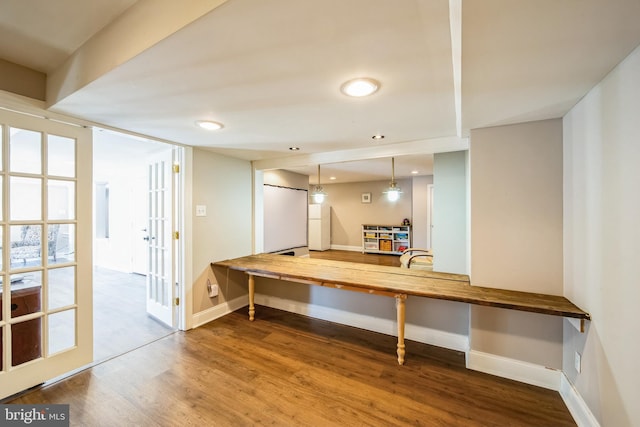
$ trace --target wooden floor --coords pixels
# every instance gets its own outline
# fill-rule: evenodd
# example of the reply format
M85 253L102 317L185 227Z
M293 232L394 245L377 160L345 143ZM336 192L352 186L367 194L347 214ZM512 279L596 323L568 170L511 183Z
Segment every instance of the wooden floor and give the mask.
M141 275L125 273L99 267L95 267L93 287L94 305L94 361L100 361L113 357L170 334L174 330L149 316L146 311L146 277Z
M191 331L174 333L56 383L35 389L8 403L70 403L71 426L169 426L186 425L209 426L241 426L264 425L293 426L576 426L558 393L466 369L463 353L408 341L406 364L400 367L394 358L397 338L259 306L255 322L248 322L246 308ZM311 257L380 264L397 261L397 256L364 254L342 251L312 252Z
M558 393L532 386L468 370L464 366L464 354L409 341L406 366L398 366L394 354L396 338L260 306L255 322L249 322L244 309L187 332L178 332L52 385L31 392L9 403L70 403L71 426L176 426L180 425L223 426L275 425L282 426L404 426L410 425L439 426L571 426L575 425Z

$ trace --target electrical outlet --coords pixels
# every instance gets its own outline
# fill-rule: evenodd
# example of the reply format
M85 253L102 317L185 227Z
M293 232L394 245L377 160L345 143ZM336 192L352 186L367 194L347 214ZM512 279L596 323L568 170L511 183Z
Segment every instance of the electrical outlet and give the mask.
M207 284L208 296L212 298L215 297L217 297L219 292L218 285L216 284L212 284L208 278L207 280Z
M581 354L577 352L575 352L574 363L575 370L579 373L581 372Z
M196 205L195 210L195 216L199 217L203 217L207 216L206 209L206 205Z

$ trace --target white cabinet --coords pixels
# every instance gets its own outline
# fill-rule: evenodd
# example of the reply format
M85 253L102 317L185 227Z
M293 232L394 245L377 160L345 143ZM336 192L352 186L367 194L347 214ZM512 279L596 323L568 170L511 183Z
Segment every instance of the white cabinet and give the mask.
M308 246L309 250L317 250L322 251L330 249L330 206L326 204L309 204Z
M401 254L406 249L410 248L411 234L411 227L403 225L399 226L393 225L380 225L362 224L362 241L363 253Z

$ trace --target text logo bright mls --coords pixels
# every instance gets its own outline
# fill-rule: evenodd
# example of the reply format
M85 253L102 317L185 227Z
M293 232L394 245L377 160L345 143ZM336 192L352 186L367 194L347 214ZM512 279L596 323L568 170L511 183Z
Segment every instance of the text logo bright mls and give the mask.
M69 404L53 404L51 405L0 405L0 425L5 426L28 426L65 427L69 427Z

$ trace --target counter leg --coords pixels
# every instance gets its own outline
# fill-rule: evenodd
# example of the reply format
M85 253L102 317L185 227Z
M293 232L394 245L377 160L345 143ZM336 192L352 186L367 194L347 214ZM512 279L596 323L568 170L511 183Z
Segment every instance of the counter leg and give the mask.
M255 309L254 302L255 283L255 279L253 275L249 274L248 277L248 283L249 305L249 320L252 321L254 320Z
M397 349L398 361L399 365L404 365L405 347L404 339L405 327L405 309L406 311L405 303L408 296L404 294L396 295L397 322L398 330L398 340Z

